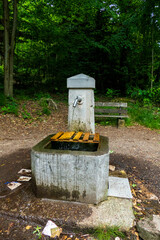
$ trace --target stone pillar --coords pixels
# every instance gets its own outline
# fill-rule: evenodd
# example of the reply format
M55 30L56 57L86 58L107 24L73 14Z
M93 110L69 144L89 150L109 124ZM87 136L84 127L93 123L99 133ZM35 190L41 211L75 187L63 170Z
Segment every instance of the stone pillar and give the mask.
M84 74L80 74L75 76L74 76L67 79L67 87L69 90L68 102L69 106L68 111L68 125L69 131L77 131L75 132L81 131L86 132L95 133L95 128L94 107L94 97L95 79L88 76Z

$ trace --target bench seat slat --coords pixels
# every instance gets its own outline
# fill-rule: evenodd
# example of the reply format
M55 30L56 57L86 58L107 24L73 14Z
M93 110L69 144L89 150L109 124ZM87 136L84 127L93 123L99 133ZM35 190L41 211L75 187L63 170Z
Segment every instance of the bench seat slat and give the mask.
M118 118L128 118L130 116L126 115L95 115L95 117L101 118L106 117L110 117L115 118L113 117Z
M126 107L127 109L127 103L121 102L95 102L95 106L104 107Z

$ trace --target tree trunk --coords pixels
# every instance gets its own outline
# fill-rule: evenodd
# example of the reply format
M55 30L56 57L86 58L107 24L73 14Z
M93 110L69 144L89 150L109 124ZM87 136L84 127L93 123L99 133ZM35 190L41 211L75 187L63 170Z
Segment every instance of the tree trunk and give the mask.
M8 0L3 0L4 16L4 37L5 51L4 56L5 60L4 69L4 92L5 96L8 96L13 97L13 62L14 56L15 38L16 29L17 17L17 0L14 0L13 3L13 20L12 31L10 35L10 31L9 20L10 20L9 15L9 4Z
M4 63L4 92L5 96L9 96L9 47L10 49L9 44L9 11L8 0L3 0L4 14L4 43L5 47L4 52L4 60L5 58Z
M153 36L153 25L152 27L152 58L151 62L152 60L151 65L151 92L153 88L154 71L154 52L153 39L154 41Z

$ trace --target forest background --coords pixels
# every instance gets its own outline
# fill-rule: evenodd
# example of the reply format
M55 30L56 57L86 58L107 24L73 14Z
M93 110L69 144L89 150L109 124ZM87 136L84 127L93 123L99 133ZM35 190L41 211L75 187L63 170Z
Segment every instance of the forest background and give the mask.
M129 97L141 101L144 106L153 105L157 107L155 117L160 117L160 110L159 106L160 102L160 5L159 0L108 0L104 1L98 0L38 0L34 1L14 0L4 0L0 2L0 78L1 106L4 106L4 95L7 97L15 97L17 92L26 94L30 93L32 96L39 91L43 91L58 94L67 92L66 83L67 78L80 73L84 73L96 79L96 94L103 94L111 98L121 96Z

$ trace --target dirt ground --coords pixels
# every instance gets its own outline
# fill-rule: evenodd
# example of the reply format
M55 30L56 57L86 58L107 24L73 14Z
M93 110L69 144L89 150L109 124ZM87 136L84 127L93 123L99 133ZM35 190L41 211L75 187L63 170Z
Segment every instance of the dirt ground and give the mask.
M67 131L67 114L68 110L66 105L59 103L58 106L58 110L56 110L49 116L43 117L38 121L25 120L12 115L0 115L0 199L1 203L0 214L0 240L6 239L10 240L23 239L32 239L26 227L28 223L26 219L21 220L13 214L8 214L7 221L6 219L9 203L12 199L12 193L9 192L6 186L6 183L17 180L17 172L22 168L30 168L30 152L31 148L47 135L55 133L59 131ZM147 204L153 204L148 201L152 200L155 201L154 207L148 207L152 213L160 214L159 202L160 196L160 131L151 130L136 124L133 126L121 128L110 126L102 126L96 123L96 132L109 138L109 147L111 152L110 159L110 164L115 166L117 171L124 170L127 174L131 184L135 186L132 190L133 196L141 199L139 203L144 203L143 199L148 199ZM145 213L143 204L141 205L137 211L139 216ZM24 230L20 234L18 229L17 225ZM28 196L33 195L30 191ZM37 221L31 221L34 222L36 227ZM20 193L23 195L23 188ZM29 185L26 184L26 190ZM150 197L146 196L150 193ZM41 221L40 225L44 225ZM31 232L33 233L33 228Z

